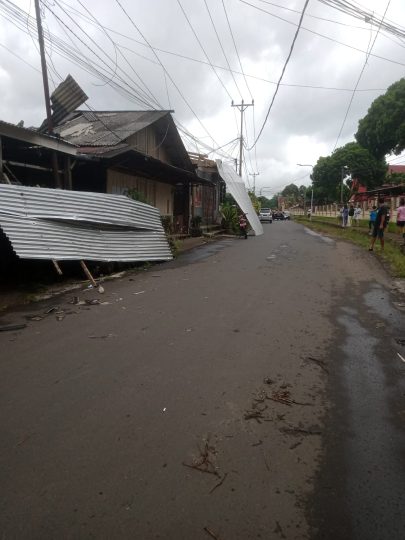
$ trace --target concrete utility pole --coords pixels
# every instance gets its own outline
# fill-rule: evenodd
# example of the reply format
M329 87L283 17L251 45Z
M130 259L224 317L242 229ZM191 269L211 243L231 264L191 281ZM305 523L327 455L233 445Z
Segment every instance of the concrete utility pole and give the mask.
M240 146L239 167L239 175L241 178L242 174L242 163L243 141L243 118L244 112L248 107L253 106L254 106L254 101L253 99L251 104L245 104L243 98L241 104L234 104L233 100L230 106L234 107L237 107L241 114L241 118L240 139Z
M35 0L36 19L37 21L38 39L40 51L43 83L47 120L47 131L51 136L53 132L53 128L52 115L50 101L49 85L47 71L43 33L39 0ZM55 184L58 189L62 187L60 180L58 169L58 161L56 152L52 151L52 166Z
M253 176L253 191L254 195L255 195L256 177L260 175L260 173L256 172L258 173L249 173L250 176Z

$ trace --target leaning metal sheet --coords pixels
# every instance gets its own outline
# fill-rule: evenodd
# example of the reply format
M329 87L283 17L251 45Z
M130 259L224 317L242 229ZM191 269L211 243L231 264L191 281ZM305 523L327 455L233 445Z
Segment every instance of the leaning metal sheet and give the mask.
M263 234L263 228L254 209L242 178L237 175L233 168L226 164L223 164L221 160L216 160L218 171L222 179L225 181L227 189L234 198L241 209L246 215L251 226L257 236Z
M158 210L148 205L134 201L124 196L119 196L95 193L0 185L0 226L10 241L15 252L20 258L35 259L117 261L140 261L171 260L172 256L162 227Z

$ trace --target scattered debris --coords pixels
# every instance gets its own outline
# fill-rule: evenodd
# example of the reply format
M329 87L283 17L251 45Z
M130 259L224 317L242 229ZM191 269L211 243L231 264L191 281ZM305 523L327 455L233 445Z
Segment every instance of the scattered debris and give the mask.
M212 531L207 527L204 527L203 530L214 539L216 540L220 540L218 536Z
M44 315L45 313L46 315L59 310L61 308L58 306L53 306L44 311Z
M315 363L323 370L327 373L329 373L324 361L313 357L312 356L308 356L304 358L304 361L310 361Z
M394 340L400 345L403 346L405 346L405 338L398 338Z
M55 311L56 320L58 321L62 321L65 317L65 312L63 311L57 311L56 313Z
M293 402L290 398L290 391L286 390L279 389L279 390L273 392L272 395L267 397L267 399L275 401L290 406L294 403Z
M22 329L26 328L27 325L23 323L24 324L20 324L8 325L0 326L0 332L11 331L19 330Z
M302 441L298 441L294 443L289 447L291 451L292 450L294 449L303 443L302 442Z
M99 305L100 303L101 302L97 299L86 299L84 302L85 304L90 305Z
M225 473L224 475L218 483L211 489L209 493L211 494L212 493L219 487L223 484L228 474L229 473Z
M405 363L405 359L398 351L397 354L401 360Z
M117 337L117 335L112 333L108 334L102 335L91 335L87 337L90 339L107 339L115 337Z
M259 442L254 443L253 442L251 446L255 447L260 445L264 443L263 442L262 440L257 441Z
M264 383L265 384L270 385L274 383L274 381L269 377L265 377L263 381Z
M205 473L212 474L218 477L221 477L215 465L212 461L212 457L215 453L215 448L209 445L209 440L205 441L204 449L202 451L199 447L200 457L194 460L193 463L189 464L185 462L182 462L183 466L185 466L199 471Z
M26 316L27 321L28 320L35 321L40 321L44 319L44 317L43 316L35 315L30 315Z
M307 429L296 427L282 427L278 429L284 433L294 435L301 435L299 434L308 435L321 435L322 431L321 430L311 429L312 428Z
M143 291L134 292L133 294L135 295L139 295L144 293L147 292L143 290Z

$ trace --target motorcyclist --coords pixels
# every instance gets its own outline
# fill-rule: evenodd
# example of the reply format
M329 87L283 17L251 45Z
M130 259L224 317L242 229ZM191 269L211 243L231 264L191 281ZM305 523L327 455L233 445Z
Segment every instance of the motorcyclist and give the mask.
M244 236L245 239L247 239L247 221L246 214L242 212L239 216L239 224L240 236Z

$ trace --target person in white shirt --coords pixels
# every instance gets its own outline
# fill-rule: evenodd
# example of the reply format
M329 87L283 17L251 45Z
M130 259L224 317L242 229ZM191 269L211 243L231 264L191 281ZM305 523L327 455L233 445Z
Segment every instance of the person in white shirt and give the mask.
M357 205L357 206L354 210L354 216L353 216L355 224L358 228L359 225L359 221L362 213L362 211L359 205Z

